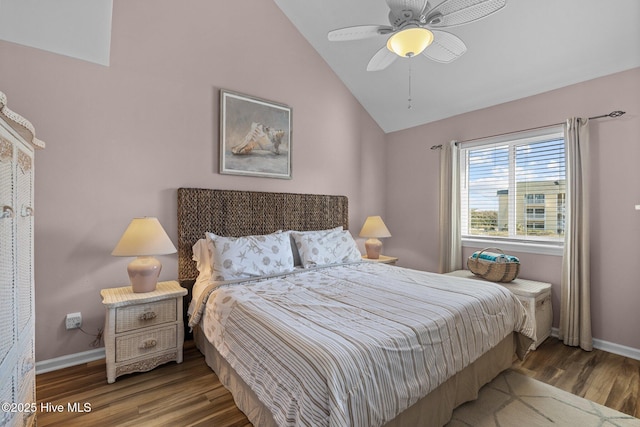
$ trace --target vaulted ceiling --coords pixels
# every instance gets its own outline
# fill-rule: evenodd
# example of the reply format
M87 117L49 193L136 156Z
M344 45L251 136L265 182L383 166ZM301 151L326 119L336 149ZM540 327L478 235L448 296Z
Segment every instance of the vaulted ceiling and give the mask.
M273 0L325 60L385 132L400 130L467 112L544 92L561 87L640 66L640 0L508 0L504 8L484 19L448 29L464 41L468 50L462 57L448 64L434 62L421 55L410 59L400 58L383 71L366 72L367 63L389 36L377 36L366 40L329 42L326 34L333 29L366 24L389 24L387 3L383 0ZM430 0L431 6L436 6L442 0ZM412 100L410 110L408 100L410 91ZM408 86L411 72L411 92Z
M448 64L434 62L421 55L410 59L400 58L383 71L366 72L369 59L386 43L387 35L356 41L328 42L327 33L335 29L364 24L389 24L386 0L273 0L328 64L385 132L392 132L517 99L640 66L640 0L507 0L504 8L482 20L447 29L465 42L468 51L458 59ZM0 0L0 38L107 65L109 61L112 0L59 0L50 5L38 0ZM436 7L443 0L430 0L431 6Z

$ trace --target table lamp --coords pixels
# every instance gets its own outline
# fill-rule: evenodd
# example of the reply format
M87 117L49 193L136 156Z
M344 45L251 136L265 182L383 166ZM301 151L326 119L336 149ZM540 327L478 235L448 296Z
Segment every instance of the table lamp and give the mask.
M378 259L380 255L382 247L382 243L378 238L392 237L390 233L380 216L369 216L366 220L359 234L360 237L364 237L369 239L365 242L365 247L368 259Z
M133 292L140 293L155 291L162 264L153 256L176 253L176 249L156 217L144 217L142 218L134 218L130 223L112 253L113 256L133 256L138 257L129 263L127 268Z

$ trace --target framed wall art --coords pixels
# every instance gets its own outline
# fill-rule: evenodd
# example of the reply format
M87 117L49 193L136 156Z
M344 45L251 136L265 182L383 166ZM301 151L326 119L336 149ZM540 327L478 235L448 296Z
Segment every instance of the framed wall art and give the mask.
M291 149L292 119L292 109L285 105L262 99L225 90L220 90L220 174L229 174L287 179L292 178Z

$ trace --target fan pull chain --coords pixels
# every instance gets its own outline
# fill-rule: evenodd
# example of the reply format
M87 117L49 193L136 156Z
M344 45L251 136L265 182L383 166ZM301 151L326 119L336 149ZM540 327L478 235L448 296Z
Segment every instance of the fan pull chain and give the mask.
M411 69L412 71L411 62L411 58L409 58L409 80L408 84L409 88L408 105L408 109L412 109L412 99L411 92L412 94L411 85L412 76Z

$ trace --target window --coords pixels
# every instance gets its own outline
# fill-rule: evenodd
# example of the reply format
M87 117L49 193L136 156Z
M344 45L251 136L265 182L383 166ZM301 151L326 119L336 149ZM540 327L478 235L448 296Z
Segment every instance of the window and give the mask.
M545 209L543 208L538 208L534 209L532 208L528 208L526 209L527 215L526 219L529 221L544 220L545 218Z
M515 134L463 144L460 152L462 242L472 240L497 241L502 244L510 242L527 245L550 245L561 246L564 238L565 218L565 199L566 185L564 136L562 126L530 132Z
M530 204L544 204L545 200L545 194L526 194L525 193L524 198L525 203Z

